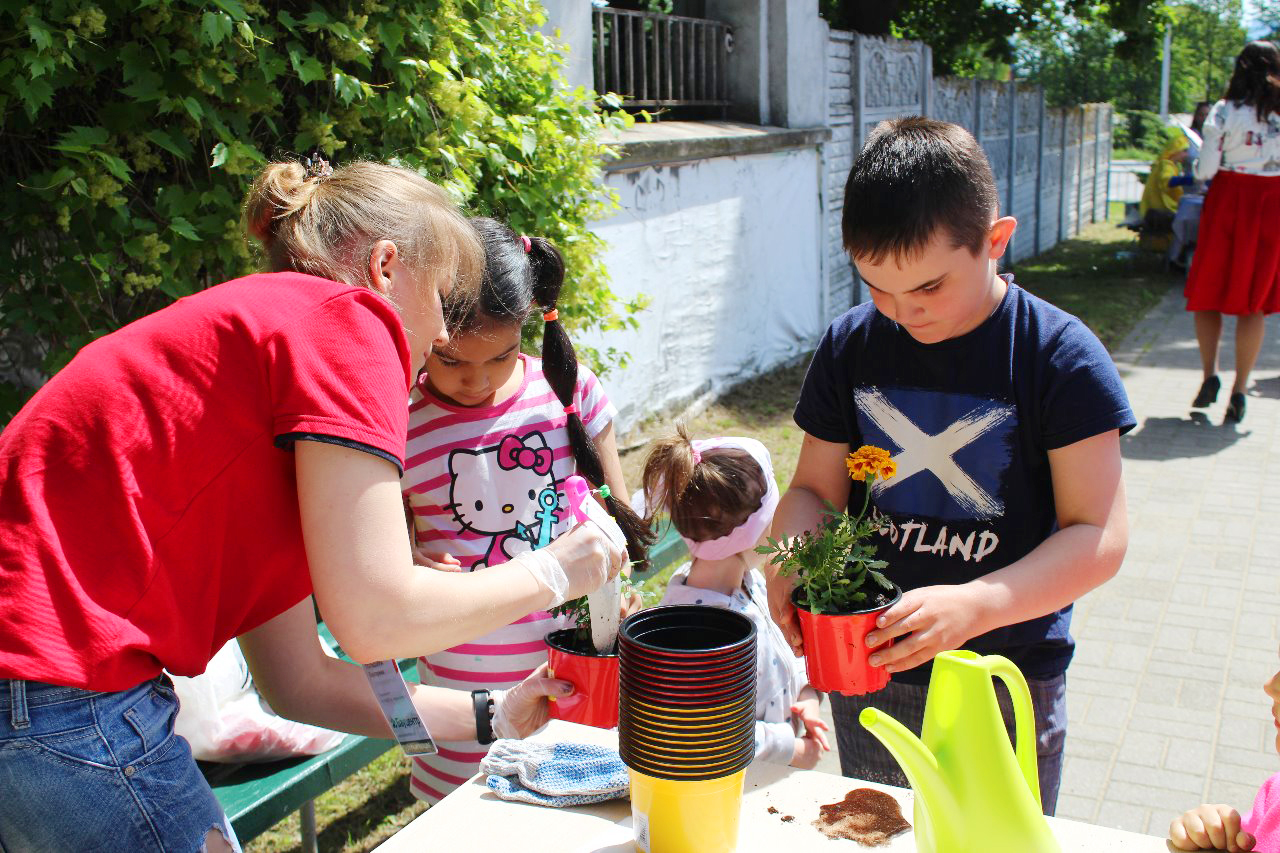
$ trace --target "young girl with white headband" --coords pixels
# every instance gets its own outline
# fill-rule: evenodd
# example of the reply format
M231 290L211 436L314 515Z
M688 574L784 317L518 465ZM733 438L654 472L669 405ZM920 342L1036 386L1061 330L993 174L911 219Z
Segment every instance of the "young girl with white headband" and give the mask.
M769 614L765 581L758 567L763 558L753 550L768 536L779 497L768 450L755 439L734 437L691 440L681 424L677 436L655 442L644 465L643 484L649 518L666 511L688 547L692 560L674 572L661 604L697 604L727 608L749 617L757 627L756 759L810 769L829 748L824 732L828 728L819 715L820 695L808 685L803 660L796 658Z
M579 365L556 308L565 271L561 253L545 238L521 236L494 219L471 219L483 247L485 268L477 299L445 305L449 342L435 347L411 393L406 464L401 484L412 517L417 562L445 571L478 571L540 549L575 525L571 514L563 509L564 480L576 472L596 487L607 484L612 494L604 502L627 536L631 560L644 560L653 535L629 506L613 432L614 409L594 373ZM423 681L478 693L513 686L546 660L545 634L566 625L544 612L537 612L489 634L419 660ZM416 797L434 803L474 774L486 753L488 738L477 741L438 743L439 754L414 758L411 786ZM531 317L543 324L542 359L521 353L521 327Z

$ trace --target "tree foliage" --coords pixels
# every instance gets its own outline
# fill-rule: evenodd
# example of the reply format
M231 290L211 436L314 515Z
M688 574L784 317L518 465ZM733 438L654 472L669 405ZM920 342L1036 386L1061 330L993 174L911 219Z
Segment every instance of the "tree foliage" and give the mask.
M1065 21L1060 28L1036 30L1022 34L1018 40L1018 66L1022 76L1044 85L1048 102L1059 105L1093 101L1114 103L1124 119L1117 133L1116 144L1157 152L1165 137L1158 121L1160 65L1164 26L1172 27L1169 104L1171 112L1191 112L1198 101L1220 99L1232 70L1234 58L1245 42L1240 0L1201 0L1171 4L1159 10L1163 22L1150 47L1151 56L1134 60L1116 51L1121 37L1100 14L1082 14Z
M338 162L364 158L397 161L444 185L469 209L506 219L516 231L546 236L562 247L570 274L561 317L608 327L631 322L615 305L598 255L602 244L586 227L615 203L601 188L599 130L630 119L600 110L592 92L566 89L561 75L562 49L537 31L545 15L536 0L210 0L47 0L41 4L0 0L0 155L10 178L0 196L0 313L7 370L0 380L0 414L11 413L43 375L57 369L87 342L183 295L250 270L255 265L241 232L238 207L251 178L268 159L318 151Z
M1018 2L992 2L988 0L821 0L823 13L834 27L872 34L890 35L923 41L932 47L935 73L969 76L990 76L993 69L1010 64L1015 56L1014 39L1021 34L1057 29L1074 16L1097 16L1122 35L1115 47L1120 54L1134 59L1149 55L1151 43L1159 25L1159 0L1114 0L1105 3L1094 0L1022 0Z

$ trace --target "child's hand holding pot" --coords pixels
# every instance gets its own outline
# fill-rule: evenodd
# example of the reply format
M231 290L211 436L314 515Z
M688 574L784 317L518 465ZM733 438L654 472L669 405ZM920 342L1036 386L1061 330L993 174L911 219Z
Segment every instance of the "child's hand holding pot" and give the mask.
M927 586L905 592L900 600L877 618L876 627L866 638L868 647L879 649L868 659L872 666L883 666L889 673L905 671L930 661L941 651L958 649L968 640L981 633L980 620L986 602L973 584ZM897 640L888 648L877 648L892 640Z

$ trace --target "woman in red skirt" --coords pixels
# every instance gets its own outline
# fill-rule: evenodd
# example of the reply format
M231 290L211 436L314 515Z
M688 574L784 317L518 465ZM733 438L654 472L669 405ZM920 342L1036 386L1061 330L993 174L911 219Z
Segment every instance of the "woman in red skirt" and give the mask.
M1263 343L1265 316L1280 311L1280 48L1268 41L1255 41L1246 46L1237 59L1224 99L1215 104L1204 127L1204 139L1196 169L1197 180L1212 180L1204 205L1196 249L1184 292L1188 310L1195 312L1195 325L1205 377L1192 407L1205 407L1216 401L1221 384L1216 372L1223 313L1236 316L1236 374L1225 419L1237 422L1245 415L1245 388Z

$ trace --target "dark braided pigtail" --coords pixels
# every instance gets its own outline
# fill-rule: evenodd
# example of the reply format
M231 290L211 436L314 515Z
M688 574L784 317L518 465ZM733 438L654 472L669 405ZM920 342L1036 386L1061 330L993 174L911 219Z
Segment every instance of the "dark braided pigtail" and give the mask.
M529 239L529 256L533 277L533 297L546 316L541 354L544 376L563 406L572 407L577 382L578 366L574 349L563 324L559 322L556 308L564 277L563 258L553 244L542 238L533 237ZM606 508L618 523L627 540L630 560L640 568L647 560L649 547L657 537L628 504L611 496L605 499ZM604 484L603 466L594 443L588 434L580 412L569 412L566 425L578 472L594 487L598 488Z

